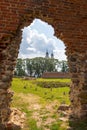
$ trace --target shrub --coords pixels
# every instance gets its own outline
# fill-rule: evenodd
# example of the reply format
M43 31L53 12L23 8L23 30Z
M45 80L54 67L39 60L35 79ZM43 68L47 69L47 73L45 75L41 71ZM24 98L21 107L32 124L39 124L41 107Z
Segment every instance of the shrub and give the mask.
M41 87L46 88L52 88L65 87L67 86L68 88L70 85L70 83L66 82L53 81L49 82L51 81L36 81L36 84Z

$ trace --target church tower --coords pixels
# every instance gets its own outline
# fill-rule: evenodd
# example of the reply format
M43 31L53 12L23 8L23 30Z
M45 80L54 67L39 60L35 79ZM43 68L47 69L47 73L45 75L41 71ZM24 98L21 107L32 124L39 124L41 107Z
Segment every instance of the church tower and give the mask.
M47 49L45 58L49 58L49 54Z
M51 54L51 57L53 60L54 56L53 51Z

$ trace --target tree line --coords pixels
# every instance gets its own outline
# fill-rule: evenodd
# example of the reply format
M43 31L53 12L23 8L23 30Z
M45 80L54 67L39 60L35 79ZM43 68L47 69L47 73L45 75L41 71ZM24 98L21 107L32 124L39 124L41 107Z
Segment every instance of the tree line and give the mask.
M24 59L20 59L22 58L17 59L17 61L14 73L15 76L28 76L41 77L44 72L59 72L57 71L64 72L68 72L68 68L67 61L59 61L58 59L50 58L36 57L37 58L28 59L30 58Z

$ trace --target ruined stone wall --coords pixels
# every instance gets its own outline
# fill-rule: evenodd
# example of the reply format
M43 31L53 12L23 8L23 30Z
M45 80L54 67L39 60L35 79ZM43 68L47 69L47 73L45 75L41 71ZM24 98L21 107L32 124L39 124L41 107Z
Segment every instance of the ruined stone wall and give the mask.
M15 66L19 48L21 41L21 30L24 26L28 26L34 19L35 18L39 18L47 22L53 26L55 30L55 35L62 40L63 40L66 46L66 53L68 57L68 59L70 70L71 75L72 83L70 94L71 103L72 111L74 116L79 118L83 117L87 117L87 31L87 0L82 0L84 1L78 0L16 0L18 1L10 0L0 0L0 100L0 121L1 123L5 123L9 119L10 111L10 102L12 94L13 93L9 92L9 88L11 83L13 72Z

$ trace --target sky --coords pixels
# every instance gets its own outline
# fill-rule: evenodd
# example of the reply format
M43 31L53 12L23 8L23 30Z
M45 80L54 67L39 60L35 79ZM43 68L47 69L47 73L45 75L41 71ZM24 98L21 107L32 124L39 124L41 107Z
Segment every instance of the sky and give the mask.
M18 58L28 58L41 57L45 57L46 51L48 51L50 57L51 53L55 54L54 55L54 58L61 60L66 60L67 58L65 54L65 47L63 42L55 37L54 34L54 28L50 25L48 23L44 22L39 19L35 19L30 25L31 26L25 27L22 29L22 39L19 52Z

